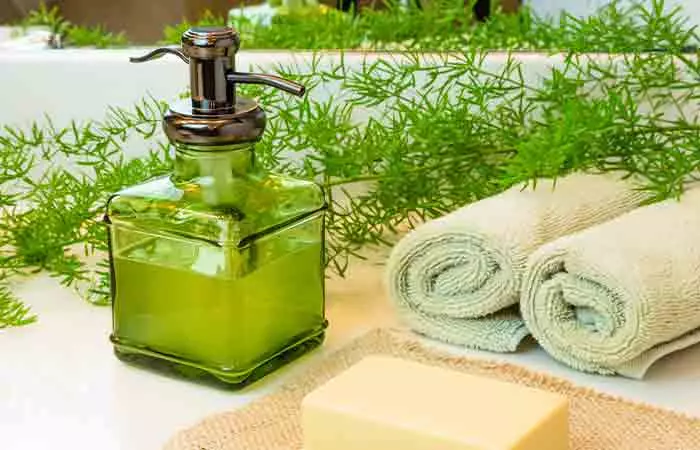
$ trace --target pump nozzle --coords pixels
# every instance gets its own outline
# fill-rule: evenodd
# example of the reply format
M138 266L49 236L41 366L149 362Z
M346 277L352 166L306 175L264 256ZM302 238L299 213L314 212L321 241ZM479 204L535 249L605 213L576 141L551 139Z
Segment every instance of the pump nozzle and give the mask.
M131 57L129 62L136 63L146 62L148 61L160 58L166 54L173 54L177 56L181 59L186 63L189 64L190 60L188 56L184 54L181 50L177 48L167 47L162 47L154 50L145 55L138 57Z
M229 27L192 27L183 34L180 47L166 47L155 49L140 57L130 58L131 62L139 63L153 60L168 54L176 55L189 66L190 84L190 100L173 102L163 118L163 127L170 141L204 146L257 142L261 137L265 128L266 118L264 110L252 99L237 96L236 90L237 84L258 84L273 87L297 96L305 95L305 87L298 83L273 75L242 72L237 71L235 58L240 44L240 37L237 31Z
M244 73L239 72L228 73L226 77L228 81L234 85L234 90L236 84L261 84L277 88L293 95L300 97L304 95L306 88L302 85L292 81L277 76L265 74Z
M236 84L261 84L273 87L297 96L305 95L305 87L297 83L273 75L238 72L235 67L235 55L239 48L239 35L234 29L227 27L196 27L188 30L183 34L181 48L168 47L158 48L143 56L129 59L133 62L144 62L159 58L166 54L174 54L190 65L191 108L193 113L200 115L215 115L236 113Z

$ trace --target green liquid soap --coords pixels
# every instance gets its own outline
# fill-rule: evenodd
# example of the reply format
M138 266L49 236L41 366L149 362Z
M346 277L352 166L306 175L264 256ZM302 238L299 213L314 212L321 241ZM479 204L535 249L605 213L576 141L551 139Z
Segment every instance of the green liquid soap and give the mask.
M176 358L207 366L211 370L224 374L229 371L234 377L263 362L294 343L309 330L322 330L324 326L321 272L307 270L319 264L320 243L313 243L287 253L239 278L193 269L198 265L205 270L220 266L227 255L225 248L201 247L193 264L187 267L188 260L183 261L183 267L155 263L153 259L139 260L137 249L114 257L114 268L117 278L114 306L116 333L134 343L147 343L148 347Z
M113 332L111 337L116 353L121 359L195 378L213 378L234 387L247 385L322 343L326 324L324 306L324 204L321 190L315 184L271 175L237 176L235 189L221 189L232 208L212 204L211 186L197 180L184 182L168 177L160 178L123 190L112 198L109 205L113 314ZM246 154L244 150L221 151L213 155L230 166ZM216 179L212 186L219 187L225 184Z

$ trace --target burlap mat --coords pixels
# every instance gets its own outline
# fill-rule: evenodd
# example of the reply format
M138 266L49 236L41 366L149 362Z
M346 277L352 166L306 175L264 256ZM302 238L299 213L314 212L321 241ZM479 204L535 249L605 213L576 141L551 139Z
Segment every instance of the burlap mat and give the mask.
M571 450L687 450L700 449L700 420L684 416L680 414L628 401L574 385L567 381L531 371L514 365L451 356L428 349L405 333L385 330L375 330L366 335L322 361L305 375L274 393L257 401L242 409L209 417L197 425L176 435L166 446L166 450L298 450L302 447L301 429L299 425L300 403L305 394L369 354L387 354L454 369L469 373L518 383L566 395L570 400Z

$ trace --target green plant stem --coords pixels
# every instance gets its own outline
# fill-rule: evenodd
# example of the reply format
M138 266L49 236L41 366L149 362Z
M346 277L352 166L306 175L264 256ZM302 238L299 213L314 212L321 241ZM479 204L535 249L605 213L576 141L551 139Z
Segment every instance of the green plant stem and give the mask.
M0 285L0 329L10 327L26 325L35 322L37 318L36 315L32 314L30 309L26 306L17 298L13 294L4 279Z

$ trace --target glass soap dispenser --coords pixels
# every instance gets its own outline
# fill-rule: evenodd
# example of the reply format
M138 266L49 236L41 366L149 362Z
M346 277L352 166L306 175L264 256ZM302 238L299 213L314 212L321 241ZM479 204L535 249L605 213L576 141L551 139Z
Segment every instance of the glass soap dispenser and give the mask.
M315 183L267 173L255 165L254 145L265 131L265 113L253 100L236 95L236 84L264 84L302 97L305 87L276 76L236 72L234 59L239 46L239 34L229 27L211 28L191 28L183 34L181 48L160 48L132 62L142 62L170 53L190 64L191 99L174 105L163 117L164 131L175 149L174 174L121 190L109 200L105 220L108 224L112 285L113 329L111 339L118 357L199 376L204 374L234 385L246 385L321 343L327 323L324 314L323 216L327 207L322 189Z

